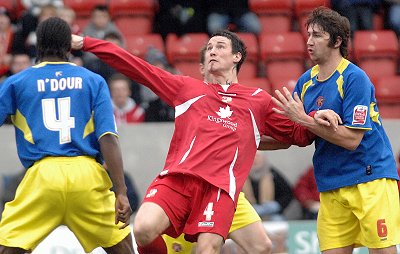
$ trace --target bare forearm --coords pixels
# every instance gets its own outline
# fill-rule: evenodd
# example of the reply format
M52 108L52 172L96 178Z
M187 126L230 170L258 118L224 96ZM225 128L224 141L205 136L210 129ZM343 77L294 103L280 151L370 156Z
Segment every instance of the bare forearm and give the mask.
M355 150L360 143L363 136L364 130L357 130L348 128L342 125L340 125L336 128L329 126L319 124L315 121L313 117L306 115L304 115L298 123L306 127L310 131L314 133L314 134L331 143L345 148L349 150Z
M117 137L111 134L107 134L100 138L100 149L108 169L114 186L114 190L116 195L122 194L126 195L127 189L124 180L123 164L121 150L120 151L119 141Z

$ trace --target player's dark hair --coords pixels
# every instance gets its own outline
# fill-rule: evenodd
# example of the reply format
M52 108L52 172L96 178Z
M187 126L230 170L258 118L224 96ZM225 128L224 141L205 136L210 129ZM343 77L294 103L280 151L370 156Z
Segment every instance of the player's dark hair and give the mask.
M241 66L245 60L247 55L247 52L246 47L242 40L238 37L238 35L228 30L222 30L224 31L219 31L211 35L213 36L210 37L221 36L228 38L231 42L232 46L232 53L235 54L239 52L240 52L242 56L241 60L237 63L236 68L237 75L238 74L241 67Z
M332 47L334 46L338 37L342 38L342 42L340 46L340 52L343 57L347 57L348 53L348 44L351 32L350 31L350 23L348 19L335 11L323 6L322 6L313 10L310 14L305 25L307 29L311 26L316 25L320 26L325 32L329 33L330 37L329 46Z
M68 61L68 54L71 48L71 30L68 24L63 20L57 17L52 17L40 22L36 31L37 39L37 60L40 61L45 57L57 57L66 61Z
M200 63L203 64L204 64L205 60L205 54L207 49L207 45L205 45L200 49L199 59Z

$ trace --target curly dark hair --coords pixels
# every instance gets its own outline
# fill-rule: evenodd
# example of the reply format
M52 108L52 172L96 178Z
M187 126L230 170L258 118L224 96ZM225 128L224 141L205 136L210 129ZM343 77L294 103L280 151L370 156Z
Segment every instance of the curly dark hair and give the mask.
M36 31L37 39L37 60L40 61L45 57L57 57L66 61L68 61L68 54L71 49L71 30L68 24L63 20L57 17L51 17L40 23L39 24Z
M348 47L349 39L351 34L350 29L350 23L348 19L335 11L323 6L321 6L313 10L308 17L307 21L305 25L307 29L311 26L316 25L320 26L324 31L330 34L330 41L328 45L332 48L334 46L338 37L342 38L342 42L340 46L340 52L343 57L347 57L348 53Z

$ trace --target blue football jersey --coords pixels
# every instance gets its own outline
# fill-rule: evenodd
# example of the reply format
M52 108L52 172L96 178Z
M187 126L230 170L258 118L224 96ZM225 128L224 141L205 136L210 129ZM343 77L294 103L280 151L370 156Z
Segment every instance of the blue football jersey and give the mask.
M321 109L331 109L340 115L343 121L343 125L349 128L366 130L363 139L357 149L353 151L348 150L340 146L335 145L321 138L317 137L315 144L316 149L313 157L313 161L318 189L321 192L366 182L381 178L389 178L398 179L394 157L390 143L383 127L376 100L374 87L364 71L352 63L343 58L334 73L325 80L318 80L319 66L315 66L303 74L298 81L294 91L300 96L307 114L313 111Z
M117 135L110 96L107 84L102 77L86 69L67 62L43 62L8 78L0 87L0 124L3 124L7 116L11 115L16 131L16 139L18 154L23 166L27 168L40 159L47 156L91 156L101 161L98 139L108 133Z

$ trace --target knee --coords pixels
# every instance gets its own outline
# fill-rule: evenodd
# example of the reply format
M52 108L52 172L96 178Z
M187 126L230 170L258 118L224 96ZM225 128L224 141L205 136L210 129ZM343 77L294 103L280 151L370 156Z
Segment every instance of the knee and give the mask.
M208 246L198 244L196 247L196 254L216 254L221 252L222 246L222 245L212 244L206 245Z
M272 252L272 243L270 239L269 238L265 239L265 240L254 245L252 245L252 249L247 253L267 254L271 254Z
M259 251L256 253L265 254L271 254L272 252L272 242L268 237L259 247Z
M151 224L146 221L135 220L133 231L135 239L138 245L143 246L145 246L151 243L158 235L154 230L154 228Z

